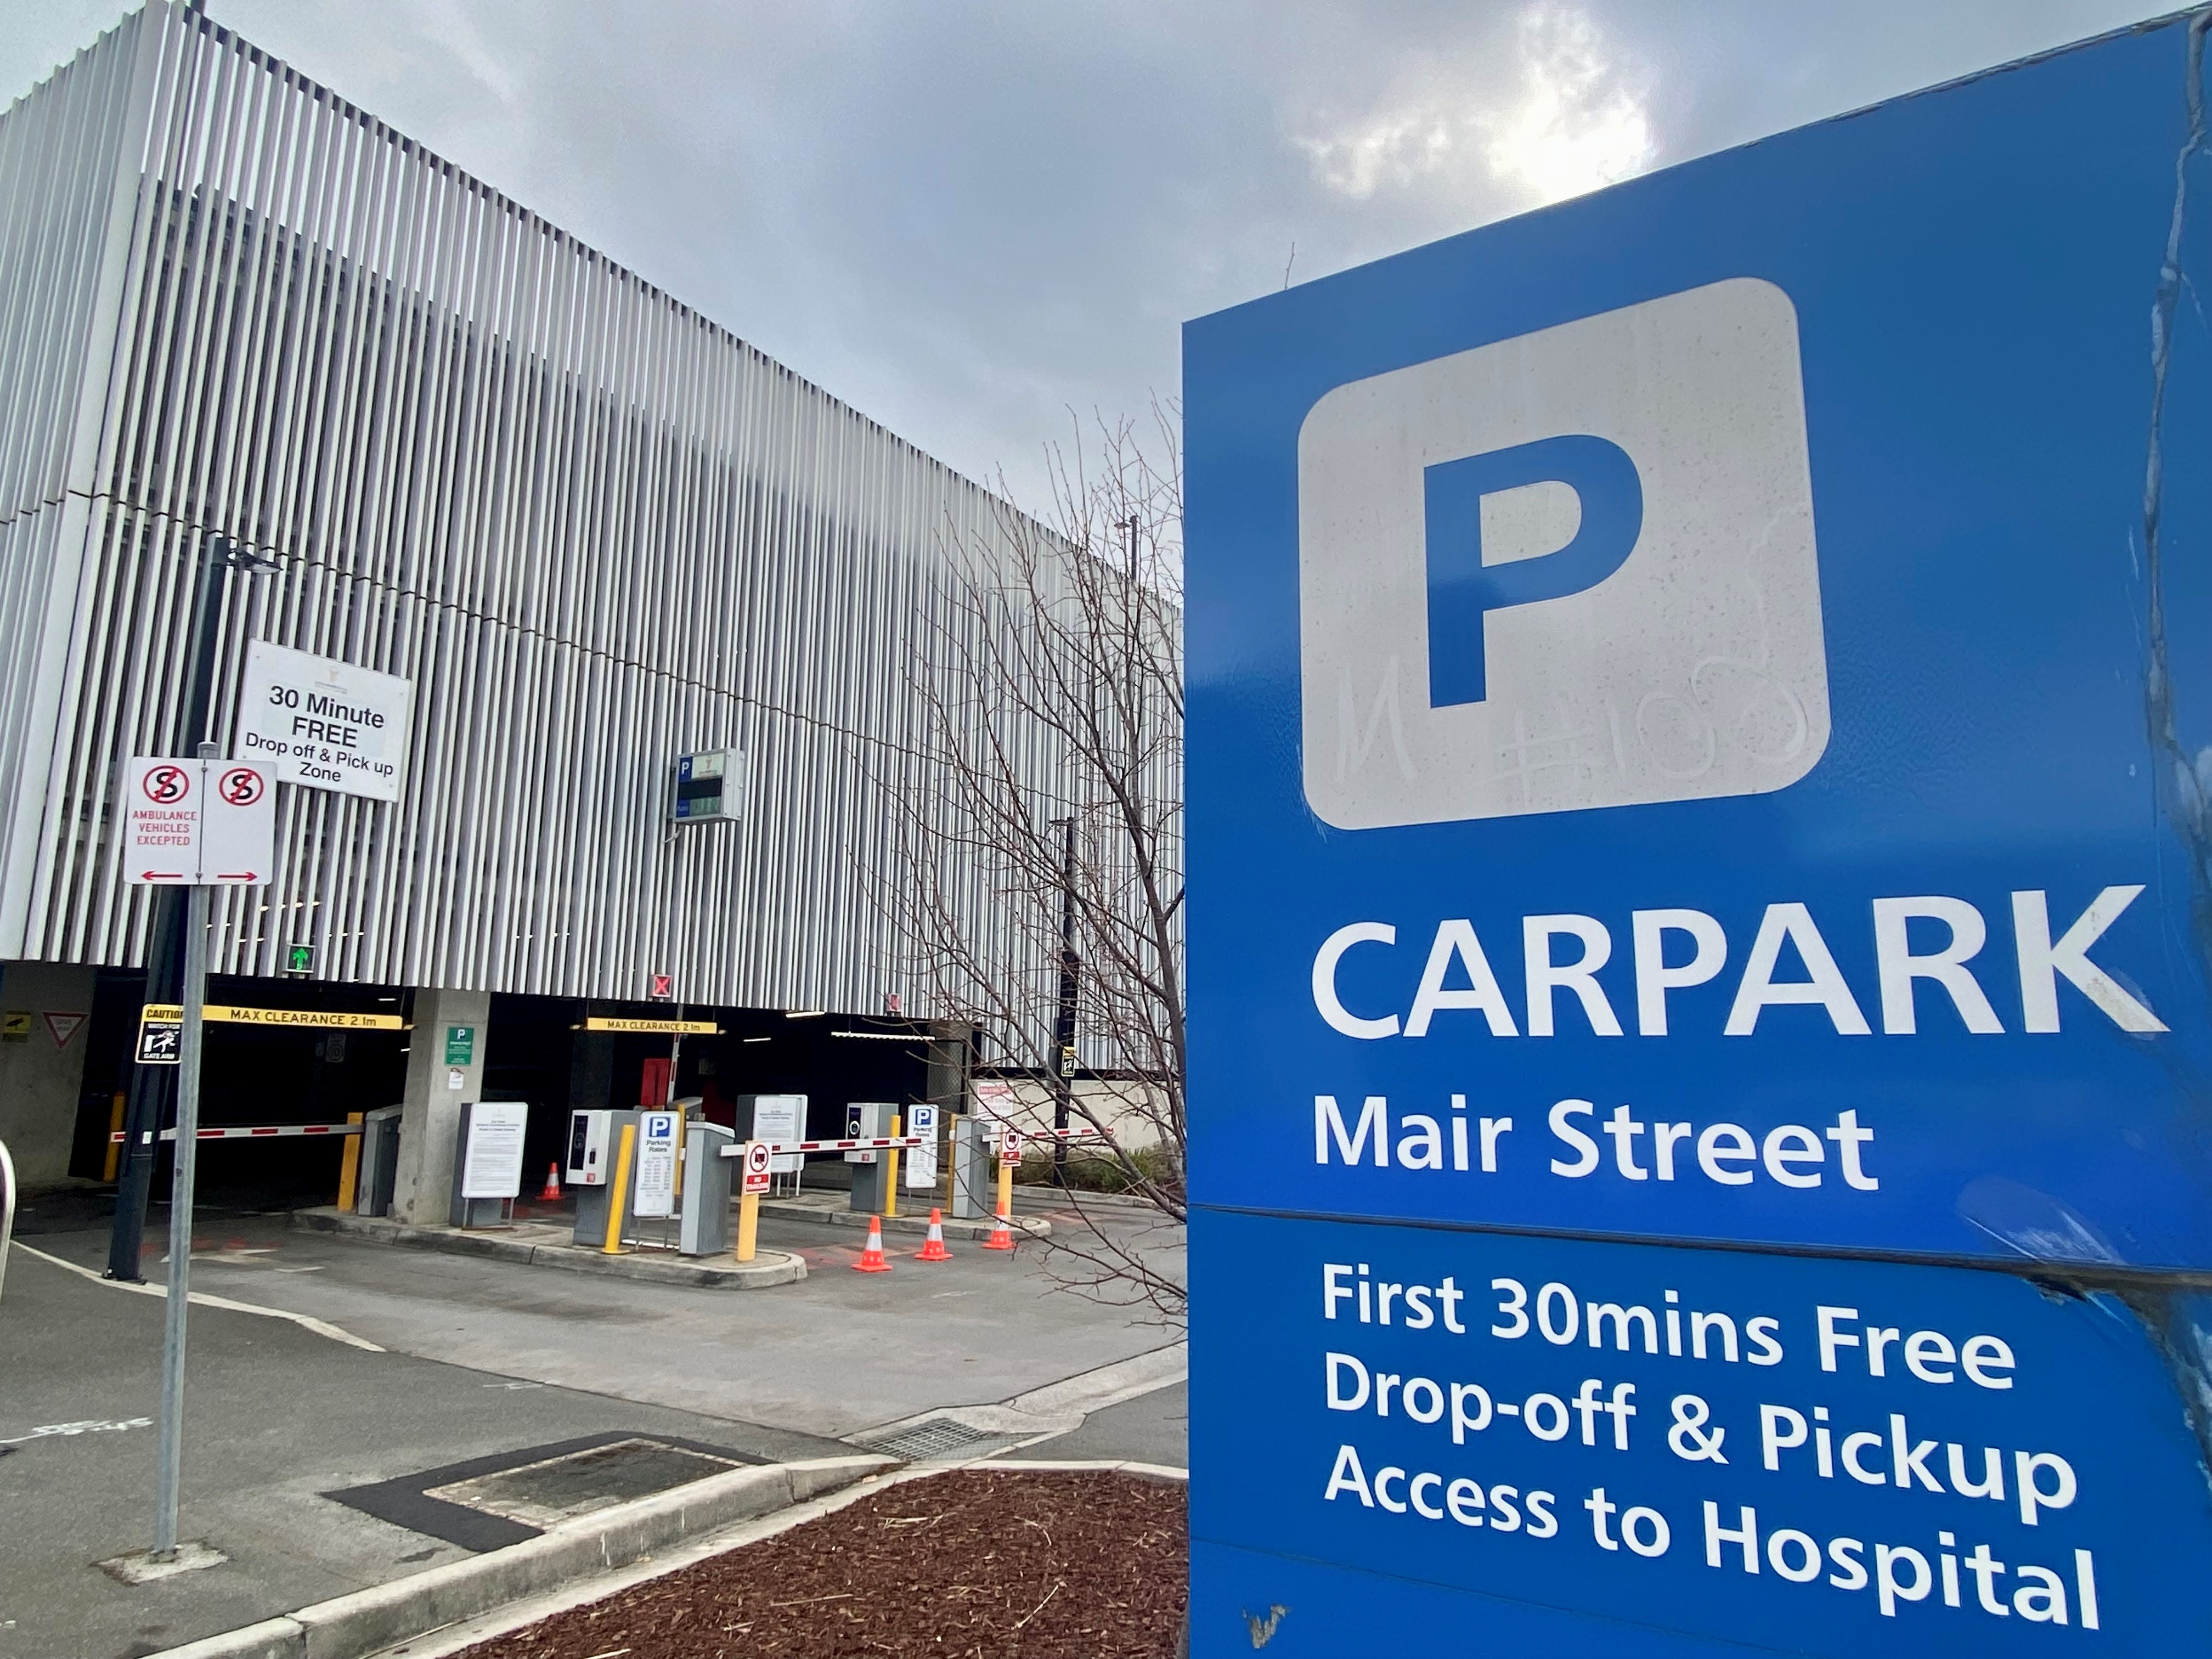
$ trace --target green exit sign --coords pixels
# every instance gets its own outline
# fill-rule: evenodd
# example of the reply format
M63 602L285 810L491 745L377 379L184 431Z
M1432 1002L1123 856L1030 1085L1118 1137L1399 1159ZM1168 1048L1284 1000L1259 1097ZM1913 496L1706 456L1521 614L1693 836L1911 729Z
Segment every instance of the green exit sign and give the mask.
M446 1028L445 1063L449 1066L465 1066L472 1063L477 1030L473 1026L453 1024Z
M295 944L286 946L285 971L289 974L302 975L313 973L315 963L316 947L310 944Z

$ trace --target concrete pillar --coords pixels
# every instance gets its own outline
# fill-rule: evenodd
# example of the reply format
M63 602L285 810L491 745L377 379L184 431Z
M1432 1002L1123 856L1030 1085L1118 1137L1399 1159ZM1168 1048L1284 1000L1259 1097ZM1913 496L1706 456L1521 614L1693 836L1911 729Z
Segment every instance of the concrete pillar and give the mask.
M925 1098L939 1104L945 1113L961 1113L968 1109L967 1091L973 1062L974 1026L959 1021L933 1020L927 1024L930 1040L926 1053Z
M396 1219L416 1225L444 1224L448 1219L462 1103L480 1100L490 998L488 991L416 990L392 1211Z
M611 1099L614 1036L610 1033L572 1032L568 1105L570 1110L605 1109L616 1103ZM633 1101L621 1103L624 1107L636 1103Z
M58 1186L67 1182L82 1089L95 974L90 966L11 962L0 967L0 1140L7 1144L19 1181L25 1188Z

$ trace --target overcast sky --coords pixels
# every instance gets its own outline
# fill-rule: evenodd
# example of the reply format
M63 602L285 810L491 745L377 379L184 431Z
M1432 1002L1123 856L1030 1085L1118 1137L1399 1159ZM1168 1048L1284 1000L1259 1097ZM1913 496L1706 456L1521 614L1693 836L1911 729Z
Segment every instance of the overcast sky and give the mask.
M1613 0L1359 3L1285 0L1033 0L1024 5L898 0L208 0L213 16L639 271L951 465L1035 497L1041 447L1076 410L1135 411L1176 390L1181 321L1303 280L1589 189L2151 15L2138 0ZM0 0L0 104L12 99L115 21L114 0Z

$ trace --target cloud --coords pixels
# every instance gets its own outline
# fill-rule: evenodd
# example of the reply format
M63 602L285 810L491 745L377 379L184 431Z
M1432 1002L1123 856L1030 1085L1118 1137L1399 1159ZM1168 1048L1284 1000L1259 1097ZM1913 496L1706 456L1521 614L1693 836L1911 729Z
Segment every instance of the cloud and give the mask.
M1042 445L1066 433L1069 411L1139 412L1180 380L1178 321L1280 289L1293 242L1302 283L1671 161L1691 157L2131 20L2148 0L1861 0L1848 7L1777 6L1772 0L1143 0L916 7L908 0L821 0L802 6L687 0L621 6L578 0L205 0L215 17L568 229L960 470L987 477L1004 465L1023 500L1043 497ZM48 73L137 0L0 0L0 106Z
M1491 132L1483 156L1492 174L1502 182L1517 183L1546 204L1578 195L1639 173L1650 164L1657 148L1646 106L1649 89L1611 59L1605 38L1589 15L1571 7L1540 3L1521 14L1518 33L1522 86L1521 102L1504 117L1483 121Z
M1556 202L1643 171L1657 151L1648 106L1649 76L1623 66L1602 29L1579 7L1542 0L1518 14L1509 52L1515 75L1506 85L1487 86L1486 67L1501 54L1486 43L1471 44L1459 53L1424 62L1400 79L1388 99L1362 115L1293 138L1308 158L1315 180L1335 196L1364 202L1382 192L1441 191L1455 198L1504 188L1522 206Z

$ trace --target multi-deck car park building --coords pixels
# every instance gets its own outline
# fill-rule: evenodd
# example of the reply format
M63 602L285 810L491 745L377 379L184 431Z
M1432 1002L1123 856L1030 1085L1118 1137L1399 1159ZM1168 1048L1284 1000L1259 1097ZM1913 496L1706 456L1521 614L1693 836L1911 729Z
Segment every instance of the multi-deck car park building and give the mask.
M836 1040L884 1012L901 952L878 885L897 877L883 791L914 765L920 718L904 657L946 544L988 544L1006 521L987 493L629 271L186 6L153 0L0 115L0 1129L27 1182L101 1176L113 1102L130 1077L155 895L127 882L117 850L118 766L128 755L179 755L196 574L210 532L275 560L272 574L234 578L217 648L216 730L234 732L246 646L261 640L404 678L411 714L395 800L307 785L281 787L274 881L216 894L211 1002L404 1015L406 1030L210 1027L208 1121L338 1120L347 1109L490 1094L544 1103L547 1136L568 1101L620 1099L665 1043L578 1034L585 1013L645 1012L652 975L725 1034L686 1043L681 1087L707 1097L810 1088L819 1103L884 1097L912 1045ZM738 819L692 829L670 820L675 758L708 750L742 752ZM284 972L300 945L314 948L307 974Z

